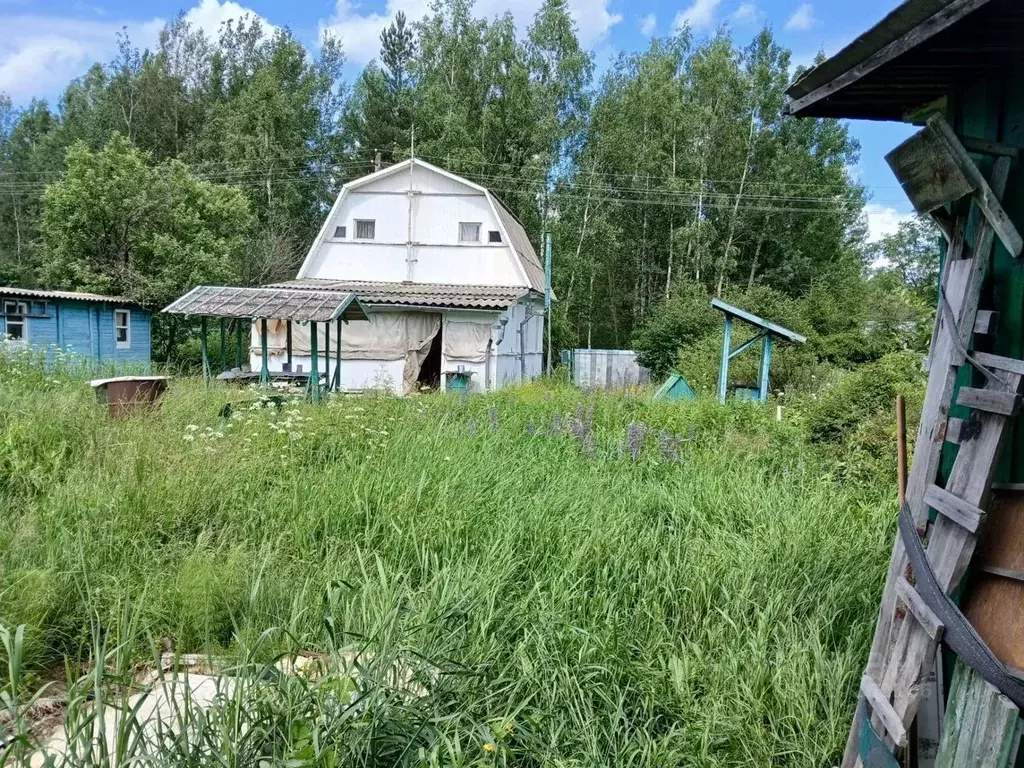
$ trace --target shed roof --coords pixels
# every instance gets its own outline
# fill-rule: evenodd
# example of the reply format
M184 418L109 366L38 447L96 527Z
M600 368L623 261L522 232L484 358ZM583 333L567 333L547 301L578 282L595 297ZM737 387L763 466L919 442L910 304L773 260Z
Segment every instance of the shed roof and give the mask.
M69 300L137 306L141 306L138 302L124 297L82 292L76 292L40 289L31 289L9 286L0 286L0 296L7 296L37 299L60 300Z
M491 286L401 282L361 281L344 281L309 278L304 278L272 285L277 288L354 293L367 305L396 305L501 310L517 303L522 297L535 292L525 286Z
M1016 0L907 0L831 58L803 73L787 91L790 101L786 110L800 117L839 117L906 121L908 114L947 95L958 83L969 83L990 76L1002 76L1006 58L1024 53L1024 7Z
M346 321L368 319L363 308L354 294L330 290L302 290L271 286L250 288L238 287L199 286L165 308L163 312L173 314L230 318L267 318L293 320L300 322L327 322L340 318Z
M753 314L726 303L716 298L711 301L713 307L727 314L738 318L750 324L761 328L774 335L795 343L805 343L807 338L792 331Z

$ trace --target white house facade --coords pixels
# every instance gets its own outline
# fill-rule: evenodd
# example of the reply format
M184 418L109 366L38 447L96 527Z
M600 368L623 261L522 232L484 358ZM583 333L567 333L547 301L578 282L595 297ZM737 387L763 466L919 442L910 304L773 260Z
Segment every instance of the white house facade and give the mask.
M351 391L386 388L402 395L424 387L445 387L453 373L468 374L472 390L491 390L539 376L542 370L544 271L521 223L486 188L415 158L346 184L331 209L295 280L272 286L353 293L367 310L371 321L346 323L341 330L341 389ZM289 346L285 322L269 322L269 371L310 371L310 327L293 325ZM319 370L333 377L337 364L337 329L319 327ZM254 370L261 364L261 345L254 328L251 361Z

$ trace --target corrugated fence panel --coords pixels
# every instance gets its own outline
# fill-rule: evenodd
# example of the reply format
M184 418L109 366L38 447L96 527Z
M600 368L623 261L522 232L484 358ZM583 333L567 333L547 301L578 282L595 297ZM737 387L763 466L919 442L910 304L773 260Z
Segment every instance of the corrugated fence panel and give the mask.
M635 351L627 350L608 350L579 349L571 351L573 382L580 389L618 389L646 384L650 381L650 372L637 363Z

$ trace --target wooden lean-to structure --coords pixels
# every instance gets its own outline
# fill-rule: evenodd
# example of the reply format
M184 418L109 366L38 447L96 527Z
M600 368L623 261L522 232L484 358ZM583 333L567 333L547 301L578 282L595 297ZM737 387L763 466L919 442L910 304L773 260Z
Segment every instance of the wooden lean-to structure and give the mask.
M1024 224L1024 4L1016 0L908 0L839 53L801 76L789 90L789 111L796 116L895 120L921 125L921 130L886 158L917 210L931 214L946 236L935 327L928 359L929 379L901 519L843 765L1006 766L1016 763L1021 731L1020 708L1024 700L1024 443L1017 417L1024 388L1024 266L1020 257Z

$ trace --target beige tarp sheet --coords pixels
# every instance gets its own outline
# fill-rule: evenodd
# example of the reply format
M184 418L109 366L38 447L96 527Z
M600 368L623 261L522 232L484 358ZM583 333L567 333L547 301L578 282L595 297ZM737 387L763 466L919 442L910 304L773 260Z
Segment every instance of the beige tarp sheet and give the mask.
M414 312L402 313L379 312L369 314L369 322L351 322L342 326L342 360L354 360L405 361L403 376L404 390L408 393L415 388L417 377L434 338L440 329L441 318L439 314ZM268 350L271 355L285 354L287 345L286 321L271 319L268 323ZM297 356L311 355L309 325L292 324L292 353ZM261 352L260 325L258 321L252 325L252 353L258 356ZM329 356L334 359L337 343L337 323L331 323ZM322 323L318 327L318 351L321 356L325 355L326 337L324 327Z
M487 361L488 346L492 336L492 326L487 323L449 321L445 323L442 339L443 347L443 353L446 359L459 362L482 363Z

